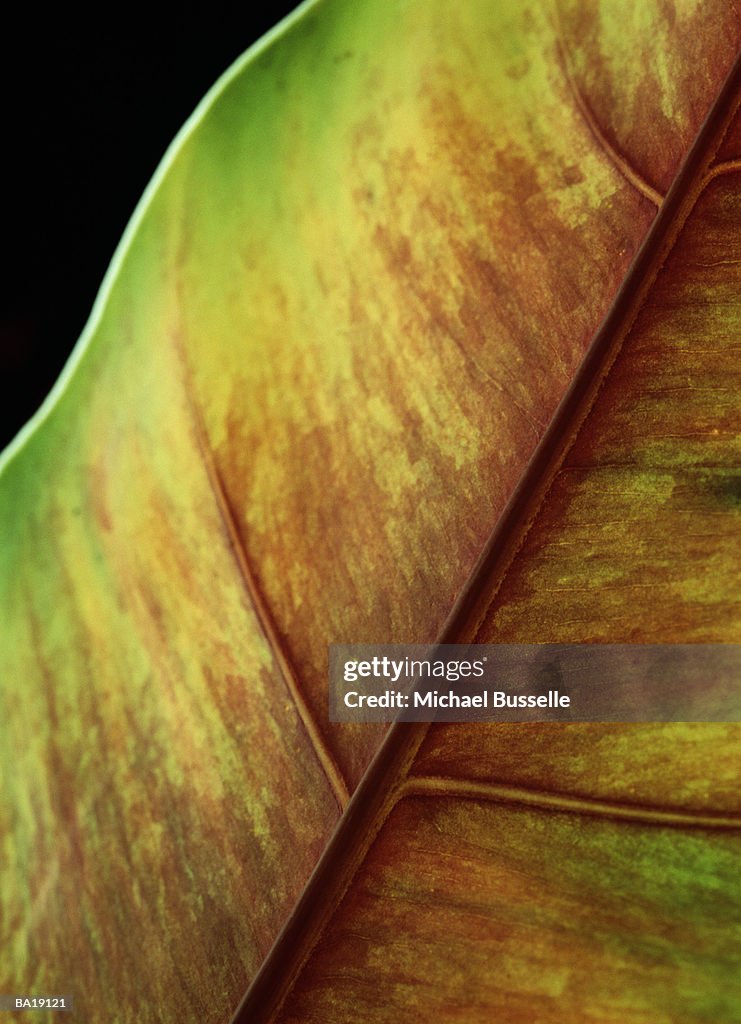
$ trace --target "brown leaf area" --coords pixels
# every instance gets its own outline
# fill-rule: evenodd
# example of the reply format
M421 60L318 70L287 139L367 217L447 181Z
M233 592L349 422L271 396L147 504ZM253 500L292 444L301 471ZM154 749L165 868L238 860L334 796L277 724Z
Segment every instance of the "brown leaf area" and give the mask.
M397 726L387 742L417 749L408 771L378 772L371 780L391 788L386 806L371 805L378 834L328 898L336 902L295 981L287 980L279 1021L419 1020L472 1021L729 1021L739 1019L737 874L739 853L739 726L635 725ZM739 367L739 165L735 156L739 117L708 145L681 186L688 198L678 209L682 222L661 245L650 285L638 298L573 438L560 438L564 450L521 543L482 582L476 639L481 642L581 641L586 642L739 641L738 569L741 553L738 505ZM255 985L254 1007L275 1006ZM334 870L350 856L336 843Z
M442 795L429 799L409 796L394 809L342 904L284 1006L279 1020L299 1024L333 1021L394 1021L507 1022L620 1021L668 1022L730 1018L725 1011L741 993L735 969L741 949L725 923L738 909L738 838L699 830L677 834L672 829L617 821L584 812L578 815L536 810L514 804L456 799ZM697 993L717 985L713 1017ZM713 873L703 869L708 847L713 849ZM730 914L726 899L735 901Z
M240 538L314 719L320 722L349 789L355 787L380 739L379 731L326 724L326 643L352 636L364 641L431 640L438 635L643 239L656 209L602 152L575 101L549 17L531 10L496 18L484 4L460 8L409 6L397 29L416 41L398 52L355 37L352 57L363 69L363 100L350 109L332 92L324 103L321 150L292 113L291 159L329 184L329 200L289 184L276 220L294 238L287 254L266 238L267 251L240 268L248 294L266 291L277 297L280 327L272 309L253 315L250 326L254 360L248 369L238 349L213 344L212 355L235 383L229 405L214 403L200 337L186 337L198 399ZM188 252L179 271L186 309L202 266L197 216L188 213ZM513 32L522 53L502 73L494 54L498 32ZM476 36L493 21L486 47L476 48ZM245 415L246 393L260 415Z
M590 642L728 641L739 638L739 595L735 586L741 549L738 531L738 450L739 336L735 332L741 272L738 226L741 209L738 173L719 175L706 185L658 277L581 432L552 485L547 499L480 630L480 640L522 641L525 637Z
M479 783L510 786L526 790L558 793L584 799L601 800L631 807L658 807L679 812L738 814L739 732L735 724L713 726L712 733L700 723L667 726L655 724L616 725L591 723L555 725L522 723L518 725L501 724L497 728L436 725L430 729L418 753L412 771L415 775L446 778L459 777ZM676 773L677 763L685 766L682 775Z
M678 167L688 150L707 111L707 78L695 62L697 38L704 36L705 26L716 23L718 30L702 47L709 66L729 67L736 53L741 10L736 1L713 0L702 4L664 2L645 5L632 0L624 4L599 3L585 4L578 0L560 0L553 7L575 91L592 122L595 135L648 187L664 194L672 184ZM615 33L616 19L620 21L622 32Z

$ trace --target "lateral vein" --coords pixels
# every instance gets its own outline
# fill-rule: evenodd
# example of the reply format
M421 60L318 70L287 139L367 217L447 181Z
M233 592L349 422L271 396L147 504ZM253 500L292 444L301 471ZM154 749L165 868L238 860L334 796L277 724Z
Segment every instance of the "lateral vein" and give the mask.
M262 630L268 642L310 741L341 810L345 809L349 801L348 787L308 706L295 671L280 639L274 621L259 587L237 528L234 516L208 440L200 412L193 400L187 360L179 335L175 332L173 338L178 357L183 369L186 398L191 411L197 442L207 475L242 581Z
M598 145L616 168L631 185L658 208L663 204L664 196L641 176L628 160L609 140L597 120L591 108L582 93L573 75L564 41L560 29L560 24L557 24L557 35L556 42L560 60L568 86L580 113ZM556 14L557 23L560 19Z
M741 818L737 816L674 810L656 807L625 804L527 788L476 780L433 776L409 776L399 791L398 800L408 796L435 797L450 797L529 806L546 810L598 817L612 818L661 826L683 828L702 828L736 830L741 829Z

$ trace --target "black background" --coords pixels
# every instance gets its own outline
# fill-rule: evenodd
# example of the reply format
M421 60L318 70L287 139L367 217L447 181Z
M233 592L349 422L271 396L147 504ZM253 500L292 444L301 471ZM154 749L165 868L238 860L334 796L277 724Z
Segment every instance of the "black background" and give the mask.
M86 321L104 273L134 208L172 138L220 74L256 39L297 5L295 1L255 5L247 12L214 13L201 9L197 17L180 15L169 29L154 30L146 24L106 30L30 23L5 34L0 70L4 112L2 116L2 274L0 278L0 449L36 410L52 385Z

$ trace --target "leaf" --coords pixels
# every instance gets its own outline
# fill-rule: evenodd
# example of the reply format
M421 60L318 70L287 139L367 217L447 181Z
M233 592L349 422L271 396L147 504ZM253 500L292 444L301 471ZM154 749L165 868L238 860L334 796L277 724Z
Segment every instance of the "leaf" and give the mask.
M739 317L731 234L737 213L738 128L724 135L736 99L734 78L685 159L735 55L740 19L723 3L539 6L324 0L308 5L222 79L177 140L130 226L76 354L43 414L6 455L0 482L5 727L0 738L4 770L3 991L72 989L91 1019L141 1019L224 1020L257 974L241 1018L257 1021L278 1008L284 1019L489 1019L497 1011L525 1019L620 1012L616 1019L658 1019L677 991L687 1020L730 1016L735 727L393 728L367 774L381 731L326 723L326 643L337 640L530 639L736 639L732 437L738 411L731 344Z
M323 918L312 956L291 986L303 936L299 930L276 948L239 1019L288 997L280 1021L465 1019L487 1021L498 1012L510 1020L738 1020L741 1012L739 906L739 733L737 725L476 725L397 726L357 795L352 831L338 836L304 901L321 900ZM575 439L569 446L521 547L507 565L506 548L493 545L505 566L497 583L495 558L480 584L487 609L475 637L481 642L551 640L739 640L737 472L732 450L738 431L737 344L741 307L733 263L739 210L738 165L714 164L702 178L691 208ZM402 745L411 764L406 770L388 761ZM361 861L356 837L371 834Z

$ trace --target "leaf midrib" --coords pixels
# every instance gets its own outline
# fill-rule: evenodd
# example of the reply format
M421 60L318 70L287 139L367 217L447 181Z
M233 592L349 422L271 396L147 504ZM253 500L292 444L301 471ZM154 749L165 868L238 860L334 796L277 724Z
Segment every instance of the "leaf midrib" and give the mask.
M437 643L471 642L477 638L481 624L547 495L658 275L703 190L717 175L741 170L741 160L728 160L713 166L713 160L739 104L741 61L738 57L678 173L582 363L452 609ZM426 723L397 723L392 726L359 785L291 915L233 1017L232 1024L273 1020L328 922L333 915L389 813L409 781L406 772L430 726ZM738 828L739 822L734 817L689 815L679 825L682 814L651 807L652 820L672 817L676 826L696 824L704 817L708 820L701 827ZM618 814L618 804L596 801L589 804L613 815ZM560 803L567 799L556 794L540 793L537 799ZM587 807L570 804L573 813L583 813ZM521 801L527 791L517 790ZM500 796L508 788L498 786Z

